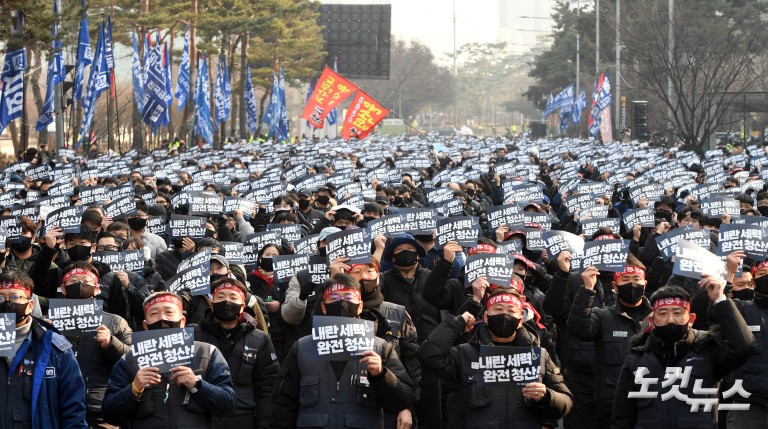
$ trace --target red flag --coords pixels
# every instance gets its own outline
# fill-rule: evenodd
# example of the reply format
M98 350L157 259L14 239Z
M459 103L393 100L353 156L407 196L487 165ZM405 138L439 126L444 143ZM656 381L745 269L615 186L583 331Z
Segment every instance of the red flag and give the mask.
M369 95L360 90L353 101L345 119L342 131L342 136L346 141L353 137L362 139L369 135L376 125L384 119L388 115L390 111L382 106L379 102Z
M115 86L115 79L114 68L109 72L111 72L110 77L110 94L111 98L115 98L116 97Z
M313 92L306 105L301 118L303 118L316 128L322 128L324 123L324 118L339 104L353 93L358 88L328 67L327 66L318 79Z

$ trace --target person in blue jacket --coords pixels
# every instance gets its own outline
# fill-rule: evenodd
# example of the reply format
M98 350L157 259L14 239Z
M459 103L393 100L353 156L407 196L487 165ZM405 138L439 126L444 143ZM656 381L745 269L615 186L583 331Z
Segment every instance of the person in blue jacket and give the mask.
M11 358L0 358L0 402L0 428L65 429L86 429L86 388L70 343L49 324L30 315L35 304L31 298L34 291L34 282L21 271L11 270L0 274L0 323L10 323L9 314L15 314L15 355Z
M179 366L171 369L170 373L161 373L157 367L147 367L139 369L137 361L130 352L115 364L109 379L105 396L102 403L102 416L108 423L134 429L147 428L155 429L166 428L201 428L212 429L214 416L227 416L234 412L237 400L227 362L222 353L214 345L195 341L193 367ZM181 298L173 292L155 292L144 301L144 328L150 330L158 329L183 328L186 322Z

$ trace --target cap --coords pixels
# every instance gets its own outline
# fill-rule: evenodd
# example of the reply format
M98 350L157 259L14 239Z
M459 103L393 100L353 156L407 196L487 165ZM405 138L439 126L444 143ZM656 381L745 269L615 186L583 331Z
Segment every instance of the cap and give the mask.
M342 205L338 205L334 207L333 208L334 211L338 213L341 210L347 210L353 213L358 214L361 212L359 208L351 205L343 204Z
M229 271L230 267L228 260L222 255L218 254L215 254L211 255L211 262L215 261L219 263L223 266L227 268Z
M385 195L377 195L375 201L377 203L384 203L388 205L390 204L388 197Z
M325 241L328 236L330 235L341 231L341 229L336 227L327 227L323 229L322 229L318 236L318 242Z
M394 249L398 246L402 244L412 244L416 249L418 253L420 258L422 258L426 255L426 251L424 249L412 235L408 234L399 234L401 235L396 235L391 238L390 243L386 247L384 251L382 256L382 260L388 261L392 259Z
M300 189L297 194L297 195L301 196L302 195L309 197L313 196L312 195L312 193L310 190L306 189Z

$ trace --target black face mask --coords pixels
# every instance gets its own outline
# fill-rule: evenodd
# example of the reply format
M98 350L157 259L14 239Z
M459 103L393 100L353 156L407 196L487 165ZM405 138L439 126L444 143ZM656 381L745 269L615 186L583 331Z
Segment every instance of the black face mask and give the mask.
M272 272L273 270L273 262L272 258L266 258L262 257L259 261L259 266L263 271L268 272Z
M489 329L496 337L503 338L507 338L513 335L520 325L521 319L506 315L503 313L496 315L487 315L487 322Z
M318 256L326 257L327 255L327 250L325 246L321 247L318 247L317 250Z
M204 236L208 238L213 238L216 232L212 230L206 228Z
M317 200L320 204L325 205L329 203L330 199L330 197L326 195L324 196L317 196Z
M403 198L400 196L396 196L395 198L394 196L393 203L395 205L401 205L403 202Z
M22 236L20 242L13 242L10 244L10 248L15 251L21 253L26 252L32 245L32 237L26 237Z
M227 275L223 274L211 274L209 283L212 284L221 279L227 277Z
M376 218L369 216L364 216L364 218L363 218L366 223L369 223L375 220L376 220Z
M755 287L755 292L761 295L768 296L768 275L764 275L754 279Z
M345 225L341 226L338 225L334 226L342 231L346 230L347 228L347 226Z
M138 231L142 230L146 227L147 221L147 219L139 218L129 218L128 221L129 227L134 231Z
M645 285L640 284L636 283L626 283L628 284L617 285L618 293L619 298L628 303L634 304L638 302L642 299L644 292Z
M471 197L475 195L475 190L470 188L466 190L467 195Z
M689 328L688 324L682 325L671 323L669 324L655 327L653 331L658 339L664 342L669 344L673 344L683 339L688 332Z
M414 235L414 237L417 241L427 243L433 241L433 237L430 233L429 235Z
M732 293L732 298L735 299L739 299L743 301L749 301L753 299L754 298L755 290L750 288L743 288L745 289L737 290L733 290Z
M221 321L228 322L235 320L240 317L240 315L242 312L242 304L238 304L227 300L213 303L212 308L213 314L215 318Z
M77 245L72 248L68 248L66 251L72 261L84 261L88 259L91 255L91 246Z
M147 330L169 329L172 328L181 328L181 320L177 321L170 321L161 319L156 322L147 325Z
M23 322L28 316L27 312L28 303L22 304L14 304L7 300L0 304L0 313L12 313L16 315L16 323L18 324Z
M299 209L302 210L306 210L310 205L310 201L301 199L298 204L299 204Z
M757 209L759 213L763 216L768 216L768 206L758 206Z
M394 255L393 260L394 265L401 267L410 267L418 262L418 253L415 251L408 250L404 250Z
M87 299L94 298L95 294L95 286L91 286L80 282L76 282L65 286L66 296L67 299Z
M356 318L358 315L359 304L353 304L349 302L341 300L343 301L337 301L330 303L325 303L325 314L328 316L345 317Z

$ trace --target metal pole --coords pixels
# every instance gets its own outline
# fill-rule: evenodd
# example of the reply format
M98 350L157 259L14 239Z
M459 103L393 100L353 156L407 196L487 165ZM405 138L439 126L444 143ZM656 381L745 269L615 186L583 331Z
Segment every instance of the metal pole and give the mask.
M673 52L675 48L674 31L674 27L673 23L674 19L674 0L668 0L668 14L669 18L668 29L668 55L669 69L667 87L667 95L669 100L668 113L668 127L670 135L670 143L672 143L673 136L672 132L673 126L673 113L672 106L676 104L671 76L671 71L673 66L674 56Z
M620 25L620 16L621 0L616 0L616 54L615 77L615 97L613 101L615 106L615 117L614 122L617 133L620 137L621 129L621 118L620 114L621 104L621 48Z
M596 0L595 11L596 19L595 23L596 33L596 40L595 44L596 48L595 47L596 54L595 63L596 67L595 76L598 76L600 72L600 0Z
M63 81L55 85L54 90L55 131L56 141L55 147L58 149L64 148L64 123L62 111ZM54 40L54 55L62 55L61 52L62 48L59 36L59 23L61 12L61 0L55 0L54 7L55 21L54 25L55 29Z
M577 12L576 35L576 70L575 87L576 97L580 92L580 33L578 24L580 19L580 0L577 0Z

